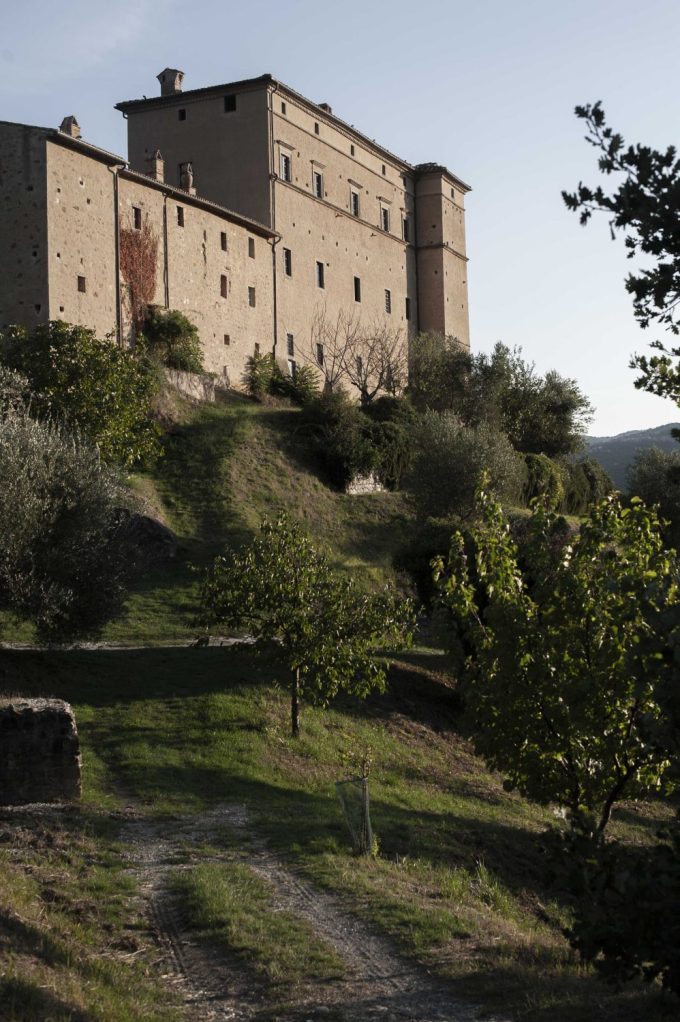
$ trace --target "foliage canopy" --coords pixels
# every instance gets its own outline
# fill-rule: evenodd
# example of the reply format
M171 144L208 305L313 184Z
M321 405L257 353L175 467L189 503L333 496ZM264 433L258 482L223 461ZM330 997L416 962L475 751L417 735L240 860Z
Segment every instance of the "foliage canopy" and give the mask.
M204 583L201 598L203 620L206 625L223 624L236 629L246 629L258 641L270 644L290 670L291 726L293 737L299 734L299 703L302 698L324 706L341 691L364 698L372 689L384 690L386 674L385 665L376 655L375 647L380 643L394 646L410 642L413 617L411 605L387 591L375 594L361 592L351 578L335 572L298 525L282 515L276 521L263 521L258 535L240 552L217 558Z
M157 382L151 364L109 341L99 341L92 330L52 320L48 325L37 326L30 334L24 328L12 327L0 342L0 359L5 365L26 377L32 394L31 407L38 415L58 418L96 445L103 460L128 466L151 459L159 453L158 431L152 417Z
M40 641L67 641L83 635L95 634L121 608L128 571L128 550L120 535L118 511L122 492L116 479L101 462L96 450L53 423L35 420L22 410L11 410L0 418L0 605L35 624Z
M608 126L602 104L598 102L575 107L576 116L586 123L586 140L599 151L598 168L605 176L620 175L618 186L608 193L600 186L593 188L580 183L574 193L563 192L562 196L569 209L580 212L580 222L585 225L596 211L608 215L612 238L621 231L629 259L641 255L651 260L652 266L628 275L624 286L633 297L634 314L642 328L658 323L674 335L680 333L678 310L680 306L680 231L678 227L678 210L680 206L680 160L673 145L662 151L638 144L626 146L623 136ZM650 345L660 353L652 356L634 356L631 365L641 371L635 386L680 402L680 367L676 361L680 354L680 347L667 348L658 339Z
M659 788L670 766L667 747L657 739L664 716L660 698L671 667L665 654L665 618L679 604L675 556L664 548L656 515L637 501L626 509L612 496L594 508L573 542L555 546L556 515L537 505L532 513L530 538L522 565L500 506L483 492L480 498L481 524L472 528L467 546L461 532L454 534L447 562L440 558L434 565L441 598L451 615L451 641L463 664L462 688L473 724L477 748L491 766L507 774L508 785L542 804L556 803L565 809L573 829L595 843L601 839L615 802L624 796L635 797Z

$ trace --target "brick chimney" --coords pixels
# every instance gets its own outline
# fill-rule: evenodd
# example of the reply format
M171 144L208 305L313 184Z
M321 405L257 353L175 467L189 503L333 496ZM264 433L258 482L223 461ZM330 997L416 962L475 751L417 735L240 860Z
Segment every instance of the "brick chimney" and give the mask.
M161 96L171 96L182 92L182 84L184 76L184 72L178 69L166 68L157 76L161 86Z
M146 172L148 176L159 182L164 182L164 160L159 149L157 149L153 154L153 155L146 158Z
M61 123L59 130L63 133L73 138L80 139L81 137L81 130L76 118L73 114L64 118Z

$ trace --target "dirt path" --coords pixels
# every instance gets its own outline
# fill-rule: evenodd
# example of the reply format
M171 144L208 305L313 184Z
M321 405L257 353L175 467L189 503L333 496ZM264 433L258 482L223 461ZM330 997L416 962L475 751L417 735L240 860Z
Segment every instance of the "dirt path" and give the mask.
M175 986L185 1004L190 1022L259 1022L280 1020L363 1022L472 1022L480 1017L479 1008L453 1001L449 990L422 968L398 955L389 941L373 932L367 925L345 911L335 897L315 887L271 853L249 825L245 806L227 805L200 815L162 823L150 822L132 808L123 834L131 869L139 882L141 894L159 944L164 978ZM347 978L320 986L313 997L303 997L292 1011L269 1014L265 989L255 989L237 960L196 941L169 890L173 872L204 862L233 861L233 852L211 858L191 853L190 845L220 844L216 833L228 827L243 835L243 846L237 858L273 886L275 908L301 918L345 961ZM506 1022L500 1019L487 1018L489 1022Z

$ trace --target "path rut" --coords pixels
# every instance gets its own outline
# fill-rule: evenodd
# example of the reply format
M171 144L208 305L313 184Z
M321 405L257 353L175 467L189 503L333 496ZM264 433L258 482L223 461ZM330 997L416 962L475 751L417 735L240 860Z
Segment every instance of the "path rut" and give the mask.
M330 1019L346 1022L471 1022L483 1018L490 1022L508 1022L502 1018L483 1015L479 1007L453 1000L450 989L423 967L400 956L389 941L344 909L336 897L315 887L296 870L280 860L250 826L245 805L223 805L198 816L181 817L168 823L151 821L131 808L122 835L131 869L136 878L159 947L162 976L176 988L191 1022L260 1022L295 1019L303 1022ZM220 844L218 835L226 826L244 836L238 858L273 887L274 908L303 919L345 962L347 976L301 996L291 1011L271 1012L264 987L255 987L239 960L196 940L169 887L174 873L202 862L233 861L233 856L187 856L187 845Z

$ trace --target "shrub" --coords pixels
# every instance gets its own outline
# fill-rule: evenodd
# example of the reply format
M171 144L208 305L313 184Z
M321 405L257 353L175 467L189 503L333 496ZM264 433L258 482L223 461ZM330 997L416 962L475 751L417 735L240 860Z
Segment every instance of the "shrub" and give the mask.
M145 319L143 329L143 339L150 354L158 358L161 363L171 369L195 373L204 373L204 367L201 346L197 328L185 315L178 311L151 307Z
M584 459L577 462L563 462L565 491L561 510L566 513L576 515L583 515L587 513L589 508L600 501L614 490L614 486L609 476L599 463L593 459Z
M8 412L0 421L0 600L5 608L35 623L40 640L67 640L85 634L96 633L121 607L127 568L126 550L117 530L119 494L118 481L102 463L96 450L55 423L34 420L21 410Z
M5 415L9 411L24 407L30 396L27 379L19 373L7 368L0 363L0 417Z
M543 454L526 454L524 458L526 470L525 479L523 485L523 499L528 507L533 499L542 498L552 510L561 507L565 495L564 484L564 472L561 466Z
M506 436L483 424L475 428L465 428L456 417L449 413L428 412L422 418L415 431L415 455L405 483L415 501L418 512L422 517L446 517L453 514L466 515L473 508L475 493L485 475L488 480L488 486L500 497L510 501L518 499L523 471L523 459L515 452Z
M288 398L296 404L303 407L319 396L318 374L311 365L301 365L296 368L295 375L291 376L281 371L276 364L274 370L268 392Z
M158 383L151 363L144 357L140 358L108 341L99 341L92 330L58 321L38 327L30 334L22 328L12 328L0 343L0 359L5 366L25 375L32 393L31 408L39 415L57 417L95 444L105 462L116 461L128 466L151 459L159 453L158 431L152 417L152 406Z
M355 476L369 473L377 469L380 462L380 453L371 438L371 422L343 392L326 392L310 402L302 411L302 429L312 440L320 460L331 482L343 489Z
M260 401L264 399L266 395L272 392L272 387L279 371L272 353L260 354L256 352L247 359L243 379L247 392L255 399Z

